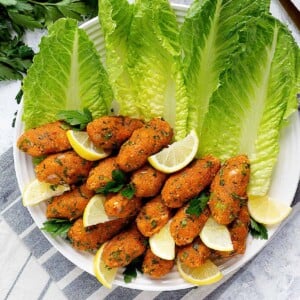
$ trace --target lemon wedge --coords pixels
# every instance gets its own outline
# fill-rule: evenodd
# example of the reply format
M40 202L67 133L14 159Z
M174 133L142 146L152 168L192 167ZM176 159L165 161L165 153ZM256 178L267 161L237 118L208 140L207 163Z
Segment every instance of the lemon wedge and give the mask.
M157 256L163 259L169 260L173 260L175 257L175 242L170 232L170 221L163 227L162 227L160 231L149 238L149 244L152 252Z
M215 250L224 251L232 251L233 249L233 245L231 239L230 233L228 229L225 225L218 224L212 217L209 217L203 228L200 233L200 237L203 243L208 247Z
M222 274L216 265L211 261L209 259L205 261L205 263L198 267L194 268L187 267L187 266L182 263L181 263L179 259L177 259L177 265L179 273L184 280L192 284L197 285L207 285L212 284L220 280L223 276Z
M84 227L95 225L100 223L104 223L111 220L115 219L116 218L108 217L106 213L104 208L105 196L99 194L95 194L89 201L86 207L85 208L83 216L83 223Z
M90 139L87 133L88 132L80 131L68 130L67 133L67 137L72 147L77 154L83 158L90 161L93 161L102 159L110 155L110 151L106 151L99 147L96 147Z
M22 192L23 205L26 206L30 206L35 205L41 202L49 199L55 196L58 196L62 194L66 191L70 190L70 186L68 185L56 185L44 182L42 182L37 179L36 179L32 181L24 188L23 194Z
M102 259L102 256L103 250L107 242L101 245L101 246L94 257L93 263L93 267L94 273L96 277L103 286L110 289L112 288L112 283L115 279L118 268L110 268L106 266Z
M285 219L288 216L292 209L289 205L272 199L267 196L268 195L262 196L251 196L250 194L248 201L248 207L250 215L254 219L258 222L267 225L273 225L278 223Z
M175 142L168 147L153 155L148 158L149 163L156 169L162 172L167 173L172 173L182 169L186 166L192 161L196 154L198 149L199 141L198 137L195 130L193 130L183 139Z

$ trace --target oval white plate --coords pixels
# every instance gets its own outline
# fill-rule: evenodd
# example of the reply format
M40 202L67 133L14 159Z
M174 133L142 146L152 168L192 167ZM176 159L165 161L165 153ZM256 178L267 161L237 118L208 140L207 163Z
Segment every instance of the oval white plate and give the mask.
M288 204L292 202L297 186L300 174L300 126L298 114L296 112L291 119L291 124L282 131L282 137L280 142L281 148L277 164L272 181L270 195ZM160 280L152 280L145 276L139 274L138 278L131 283L126 284L123 279L122 270L120 269L115 280L115 284L129 288L159 291L184 289L193 286L182 280L174 266L173 271L164 278ZM43 232L46 237L58 251L81 269L93 274L92 255L87 253L77 251L71 247L69 243L60 238L54 238L50 235ZM268 241L262 240L254 240L249 236L247 243L247 249L244 255L230 259L220 266L224 275L228 274L240 268L263 248ZM31 158L24 153L18 150L14 144L14 160L17 179L21 191L35 176ZM85 23L81 27L86 31L93 41L103 60L105 63L105 57L104 40L101 33L97 17ZM45 214L46 205L43 203L39 205L27 208L39 229L46 220ZM22 114L22 109L20 109L16 121L15 142L24 130L21 118ZM187 7L183 5L172 5L176 13L178 22L182 23ZM275 226L269 229L269 240L279 227Z

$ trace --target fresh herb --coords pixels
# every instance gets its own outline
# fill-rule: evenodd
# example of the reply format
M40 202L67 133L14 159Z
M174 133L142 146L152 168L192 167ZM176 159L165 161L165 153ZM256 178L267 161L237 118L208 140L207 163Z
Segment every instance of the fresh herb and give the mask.
M65 219L57 219L53 218L48 220L43 223L43 227L40 229L49 233L53 236L59 236L63 238L66 238L69 230L73 223L73 222L70 221Z
M0 80L21 80L29 67L31 66L34 53L32 49L24 44L23 40L22 42L17 36L8 41L3 41L0 36ZM2 25L0 20L0 27Z
M21 87L18 92L16 96L15 95L15 99L18 105L19 104L20 104L23 94L23 92L22 87ZM12 125L13 129L15 127L16 119L18 111L15 111L14 116L12 121Z
M18 105L19 104L20 104L23 94L23 91L21 87L20 89L16 96L15 95L15 99Z
M41 156L37 157L33 157L32 160L34 166L35 166L42 162L46 157L47 156Z
M70 125L74 128L80 130L84 130L86 127L88 123L92 121L92 115L89 109L84 107L83 112L81 112L77 110L63 110L58 112L56 116L59 119L64 121Z
M122 171L120 169L116 169L112 171L112 177L115 182L120 183L125 183L127 178L126 179L126 174Z
M126 266L125 270L123 272L124 277L124 281L125 283L129 283L134 279L137 277L137 271L141 272L142 274L142 270L143 256L138 256L140 257L135 258L130 264Z
M198 197L194 198L190 201L189 205L186 211L187 214L199 216L203 211L206 206L209 199L209 195L205 192L202 192Z
M122 183L118 183L114 181L109 181L105 186L98 189L96 189L96 193L98 193L106 195L111 192L113 193L117 193L118 192L123 188L124 184Z
M45 1L23 0L19 1L15 0L0 0L0 80L16 80L21 79L31 65L34 54L33 50L22 41L25 30L32 30L36 28L45 28L60 18L65 17L81 20L85 17L89 18L97 15L97 0L82 1L78 0L64 0L58 1L53 0Z
M268 232L266 228L263 224L257 222L252 218L250 218L250 231L251 235L255 238L262 239L268 239Z
M135 193L135 188L133 184L128 184L121 192L122 196L123 196L129 199L132 199Z
M96 193L101 193L105 195L106 195L111 192L117 193L118 192L125 186L127 179L125 173L119 169L116 169L112 171L112 180L108 182L107 183L105 186L100 188L96 190ZM131 194L133 192L129 190L132 188L128 188L128 190L125 189L125 195L121 194L124 196L127 194L129 197Z

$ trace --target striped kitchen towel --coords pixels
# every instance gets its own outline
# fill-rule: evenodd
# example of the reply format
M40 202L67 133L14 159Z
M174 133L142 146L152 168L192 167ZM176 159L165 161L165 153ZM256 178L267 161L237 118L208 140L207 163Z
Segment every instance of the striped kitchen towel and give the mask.
M59 253L48 241L37 227L31 217L26 208L23 207L15 175L13 160L12 149L10 149L0 157L0 210L1 216L9 226L21 239L30 251L32 256L42 265L49 275L52 281L57 284L67 298L68 299L124 299L128 300L133 299L164 299L168 300L183 299L202 299L206 297L213 299L225 292L229 289L233 289L240 279L246 276L246 280L251 267L255 268L257 262L253 261L249 263L230 279L228 278L233 275L225 277L222 281L212 286L186 289L182 290L158 292L144 291L115 286L112 290L106 289L91 275L81 270ZM300 226L292 226L290 222L296 222L300 223L299 213L297 219L289 217L289 221L280 232L270 243L276 243L276 239L281 241L286 237L293 235L286 232ZM1 284L0 286L0 299L10 299L5 295L1 295ZM46 289L52 285L48 280L44 289ZM300 199L299 188L296 199ZM253 260L259 259L263 254L262 253ZM222 284L222 288L215 289ZM41 295L38 299L44 299ZM29 299L25 297L19 299Z

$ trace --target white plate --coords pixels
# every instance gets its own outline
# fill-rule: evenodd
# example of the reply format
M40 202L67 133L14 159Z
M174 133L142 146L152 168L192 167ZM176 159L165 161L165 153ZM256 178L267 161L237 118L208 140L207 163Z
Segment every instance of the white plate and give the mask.
M300 126L298 114L296 113L292 116L290 126L284 128L280 142L281 148L277 165L273 177L270 195L281 200L288 204L292 202L297 186L300 174ZM122 269L118 273L115 282L116 285L124 286L128 288L159 291L184 289L192 286L181 279L175 267L173 271L164 278L160 280L152 280L145 276L141 275L131 283L127 284L123 282ZM70 244L61 238L54 238L50 235L43 232L46 237L58 251L81 269L93 274L92 265L92 255L84 252L80 252L72 248ZM247 248L246 253L242 256L233 258L220 266L224 275L228 274L240 268L263 248L268 241L262 240L254 240L249 236L247 243ZM14 157L15 167L18 183L21 190L35 177L32 162L30 157L17 149L14 144ZM90 37L95 43L97 49L102 56L105 57L104 43L97 18L84 23L81 27L86 30ZM45 212L47 206L43 203L39 205L27 208L38 227L42 227L43 222L46 221ZM22 133L24 128L21 120L22 110L20 108L16 121L15 142ZM182 5L173 5L178 21L182 23L187 7ZM278 225L268 229L270 239L278 228Z

